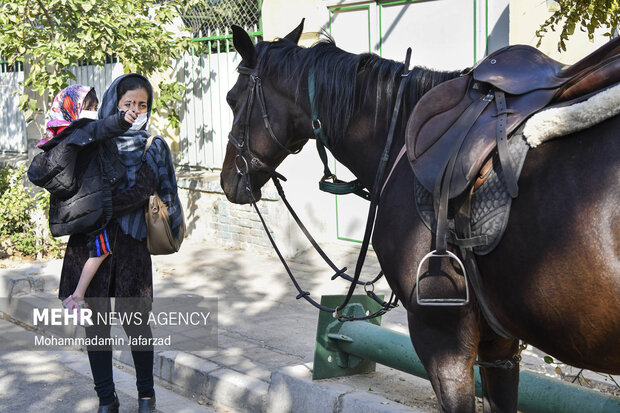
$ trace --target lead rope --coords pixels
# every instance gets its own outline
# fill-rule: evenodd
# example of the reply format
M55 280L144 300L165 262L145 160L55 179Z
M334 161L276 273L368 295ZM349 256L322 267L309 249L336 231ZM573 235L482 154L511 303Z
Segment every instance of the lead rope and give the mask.
M351 282L354 279L346 274L347 266L339 269L331 260L312 236L294 210L288 201L279 180L272 178L278 192L286 207L300 229L317 252L332 269L336 273L330 278L333 280L339 277L341 277ZM371 281L366 282L358 281L357 285L369 285L374 283L380 279L384 274L381 270L378 275Z
M385 146L382 154L373 186L367 222L361 250L357 262L353 280L350 286L344 302L336 308L336 313L344 308L349 302L355 289L360 276L370 242L370 239L374 225L374 221L378 204L381 187L389 158L395 129L399 114L402 97L406 80L410 73L409 66L411 55L411 48L407 48L406 58L396 99L395 105Z
M336 273L330 278L333 280L340 277L352 283L353 283L355 279L346 274L347 266L340 269L331 261L327 255L318 244L309 232L288 201L281 185L279 181L274 176L273 181L281 198L298 226L311 244L323 259L332 269ZM374 292L374 284L384 275L382 270L373 280L365 282L357 280L356 284L364 286L365 293L384 308L389 307L389 309L393 308L397 306L397 298L392 304L393 297L387 302L384 301L377 296ZM368 288L372 285L372 289Z
M310 292L303 290L297 281L271 234L265 220L260 211L251 190L250 180L248 174L243 174L246 179L246 189L251 199L251 203L259 217L270 242L293 284L298 292L296 299L303 298L312 305L319 310L331 313L340 321L346 321L365 320L378 317L384 314L397 305L397 299L393 292L389 301L384 303L378 311L363 317L357 317L338 314L339 307L332 308L322 305L310 297ZM277 182L275 177L273 182ZM373 295L375 293L371 291Z

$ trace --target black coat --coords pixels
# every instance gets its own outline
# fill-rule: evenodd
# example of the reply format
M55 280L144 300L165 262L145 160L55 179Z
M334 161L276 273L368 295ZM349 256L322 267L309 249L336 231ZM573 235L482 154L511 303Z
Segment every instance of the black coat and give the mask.
M116 220L112 220L106 228L112 252L110 256L104 260L86 290L85 297L139 297L151 299L153 291L152 284L152 272L151 257L146 247L146 242L137 240L129 235L124 234ZM113 196L114 215L119 216L138 209L143 211L149 198L156 190L158 186L157 177L150 167L145 163L140 169L134 186ZM87 237L82 234L76 234L69 238L64 257L58 296L61 300L73 293L79 281L82 270L86 261L89 257L87 246Z
M94 231L100 224L107 224L112 216L112 189L125 173L125 168L118 156L116 145L111 138L121 135L132 125L124 121L125 111L97 121L82 119L75 121L58 135L41 146L44 151L34 157L28 171L28 176L31 182L48 190L51 194L49 216L50 230L53 236L69 235Z

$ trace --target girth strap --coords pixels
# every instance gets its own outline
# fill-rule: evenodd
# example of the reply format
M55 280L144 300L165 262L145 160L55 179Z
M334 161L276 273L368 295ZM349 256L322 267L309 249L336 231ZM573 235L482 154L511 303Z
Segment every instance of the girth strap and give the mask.
M504 338L514 338L514 336L500 323L490 305L489 300L484 289L472 247L465 245L459 245L461 256L472 287L477 298L478 305L485 319L494 332ZM460 201L460 206L455 216L455 227L456 235L466 239L471 238L471 202L473 187L470 190L457 199Z

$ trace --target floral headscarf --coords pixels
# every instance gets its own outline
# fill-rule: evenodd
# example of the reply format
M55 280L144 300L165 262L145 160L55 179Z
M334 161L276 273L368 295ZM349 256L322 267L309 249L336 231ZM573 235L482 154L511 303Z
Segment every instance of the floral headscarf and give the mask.
M82 109L83 102L87 94L94 88L89 86L79 85L71 85L62 90L55 98L49 113L50 120L46 123L46 129L44 137L37 145L38 147L54 137L67 127L72 121L77 120Z

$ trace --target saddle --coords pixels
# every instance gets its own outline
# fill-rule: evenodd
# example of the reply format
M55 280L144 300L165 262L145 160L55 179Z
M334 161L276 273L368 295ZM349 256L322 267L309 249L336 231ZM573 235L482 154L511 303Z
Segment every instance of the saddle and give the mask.
M433 192L440 171L447 166L451 152L455 151L457 157L452 175L448 177L450 185L450 199L460 195L472 181L493 150L498 146L502 157L503 142L498 141L498 133L508 135L530 116L551 104L573 100L578 101L580 97L620 82L620 38L616 38L572 66L566 66L550 58L533 47L523 45L509 46L493 53L472 69L467 75L442 83L423 96L409 118L406 133L407 154L416 176L428 191ZM516 188L513 184L511 195L516 196Z
M520 172L519 161L513 160L509 150L508 137L531 115L552 104L562 104L587 98L589 94L620 82L620 38L616 38L573 65L568 66L554 60L532 47L523 45L508 46L493 53L461 77L440 84L422 97L409 117L406 132L406 145L408 157L416 178L416 182L432 195L434 216L432 231L435 233L434 250L423 259L418 269L418 281L423 262L432 258L456 260L467 280L466 272L474 275L470 279L488 323L502 336L509 336L490 311L480 284L473 250L489 241L484 237L473 236L471 229L471 206L474 183L484 165L494 157L510 198L518 196L517 180ZM424 305L465 305L469 300L443 299L420 299L418 294L418 303ZM459 246L464 263L448 250L447 242Z

